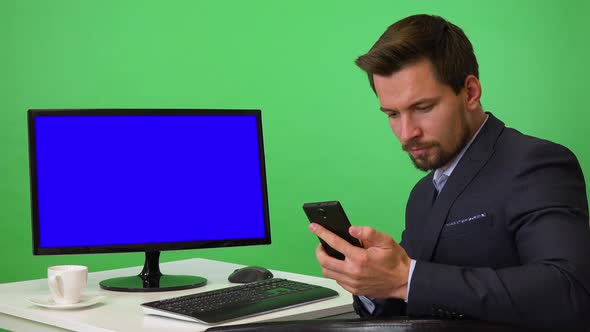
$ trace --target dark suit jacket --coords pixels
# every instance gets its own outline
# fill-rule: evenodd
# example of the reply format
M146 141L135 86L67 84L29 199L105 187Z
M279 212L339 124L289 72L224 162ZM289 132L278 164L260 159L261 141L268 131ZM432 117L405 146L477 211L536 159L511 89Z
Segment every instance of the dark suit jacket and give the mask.
M582 171L573 153L561 145L524 135L506 126L499 120L489 113L489 119L456 167L437 198L432 182L433 171L419 181L410 194L406 210L406 226L401 243L409 256L417 261L411 282L408 303L395 299L383 300L373 315L379 317L401 315L427 316L432 315L451 318L473 318L536 327L588 326L590 314L590 236L586 190ZM355 308L362 317L368 315L355 296Z

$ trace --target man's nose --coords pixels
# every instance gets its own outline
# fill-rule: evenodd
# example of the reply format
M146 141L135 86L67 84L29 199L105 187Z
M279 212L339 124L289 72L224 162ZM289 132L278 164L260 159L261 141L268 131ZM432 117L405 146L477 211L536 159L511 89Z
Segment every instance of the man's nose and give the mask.
M420 136L421 135L421 131L419 127L411 117L412 116L402 116L400 120L400 129L399 138L401 143L404 144Z

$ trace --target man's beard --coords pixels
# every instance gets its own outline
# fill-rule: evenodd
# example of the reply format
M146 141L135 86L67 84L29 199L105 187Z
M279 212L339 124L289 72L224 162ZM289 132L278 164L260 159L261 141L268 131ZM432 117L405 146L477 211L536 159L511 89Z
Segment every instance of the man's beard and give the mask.
M457 143L448 150L443 150L439 142L434 141L428 142L421 142L414 140L408 142L402 146L402 149L407 152L411 149L420 148L429 148L429 154L413 156L409 153L408 154L414 165L418 169L425 171L434 170L444 166L451 162L453 159L467 143L470 138L470 131L466 121L464 121L461 130L461 136Z

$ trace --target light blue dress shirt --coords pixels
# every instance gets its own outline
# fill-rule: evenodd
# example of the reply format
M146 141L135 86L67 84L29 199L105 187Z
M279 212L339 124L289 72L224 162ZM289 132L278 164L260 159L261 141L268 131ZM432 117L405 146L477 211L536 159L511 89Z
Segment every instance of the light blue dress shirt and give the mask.
M439 194L443 189L448 179L463 156L472 143L478 135L481 129L486 123L489 116L486 115L486 118L472 138L457 155L448 166L436 169L433 176L433 184ZM372 314L375 309L375 302L364 296L360 296L359 298L364 305L366 310ZM411 259L410 269L409 269L407 293L406 299L409 299L410 289L412 276L416 265L416 260Z

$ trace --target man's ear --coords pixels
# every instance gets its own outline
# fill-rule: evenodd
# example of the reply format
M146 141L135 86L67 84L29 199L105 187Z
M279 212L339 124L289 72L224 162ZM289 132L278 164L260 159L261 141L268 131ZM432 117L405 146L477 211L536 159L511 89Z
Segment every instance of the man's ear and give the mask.
M465 80L465 84L464 84L466 95L465 93L466 98L465 102L468 109L471 110L479 109L481 106L480 101L482 90L480 82L478 78L473 75L468 75Z

